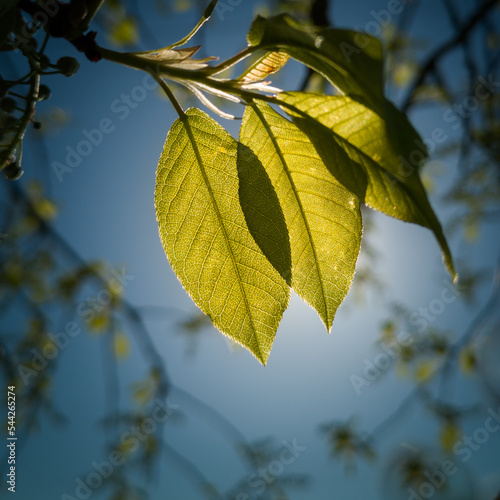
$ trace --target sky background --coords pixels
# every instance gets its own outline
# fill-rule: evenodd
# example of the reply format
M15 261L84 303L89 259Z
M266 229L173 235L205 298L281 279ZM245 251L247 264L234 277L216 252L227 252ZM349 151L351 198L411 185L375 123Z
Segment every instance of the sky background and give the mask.
M72 118L66 127L45 137L49 157L44 160L37 145L26 147L22 183L41 178L60 210L55 226L85 260L104 259L133 276L124 290L128 301L137 306L167 306L176 309L169 317L147 316L147 324L174 384L213 406L251 441L272 436L276 443L295 441L306 449L284 470L288 473L307 473L312 480L306 490L290 490L291 500L358 499L390 499L389 492L382 492L383 478L390 474L392 456L403 444L435 446L438 429L416 404L378 445L379 459L374 465L360 464L356 474L345 474L340 461L329 458L326 440L318 431L319 424L355 416L360 428L370 431L386 418L412 389L412 382L398 379L392 370L358 395L349 377L363 374L366 360L372 361L380 351L375 345L381 324L388 316L387 302L392 298L414 312L438 298L449 279L440 259L440 251L430 231L377 214L368 240L381 253L376 272L386 285L385 295L368 294L360 305L351 294L339 310L329 336L316 313L294 295L280 325L267 367L263 367L245 350L233 348L223 335L208 327L200 337L194 356L186 353L187 342L175 324L197 310L170 268L159 239L153 201L156 166L168 131L176 116L169 103L154 90L142 91L144 74L103 61L96 64L80 59L81 69L70 81L59 75L45 79L52 89L52 99L38 108L41 113L54 105L63 108ZM107 460L100 420L106 411L99 339L83 333L72 340L61 357L53 391L56 402L69 419L61 428L45 420L20 454L17 470L18 499L52 500L75 494L76 478L84 478L92 463ZM174 389L170 399L186 417L182 422L166 425L166 440L190 459L223 491L247 474L229 443L202 419L197 417L188 399ZM245 47L245 36L259 3L245 0L222 18L216 14L204 29L203 54L227 58ZM477 498L493 499L500 489L499 433L492 435L464 466L475 473ZM460 233L449 241L455 257L466 261L469 266L492 267L500 245L498 227L484 225L476 245L467 244ZM159 474L147 485L151 500L201 498L197 489L181 475L173 462L161 461ZM164 46L184 36L200 17L192 10L171 17L158 15L147 3L142 11L152 32ZM387 0L336 1L331 16L337 26L363 29L377 11L387 8ZM107 117L113 128L82 162L59 181L51 165L66 162L67 147L76 148L85 135ZM452 34L438 2L423 0L412 33L435 44ZM489 284L481 289L476 307L467 307L460 299L450 303L432 324L459 336L488 296ZM119 364L123 387L120 397L125 406L130 404L129 384L148 372L132 343L132 356ZM442 118L446 108L437 107L411 115L422 136L427 138L435 127L441 127L452 137L457 134ZM452 183L454 163L444 163L431 200L444 224L452 213L438 202L439 195ZM303 73L299 65L289 64L276 82L282 88L296 90ZM126 115L116 112L116 100L134 92L145 97ZM480 396L478 380L462 385L454 395L472 401ZM70 47L51 40L48 51L58 55L75 55ZM468 419L464 431L473 432L486 419L487 414ZM468 481L464 471L450 480L463 492L468 490L458 480ZM236 137L240 122L222 123ZM97 489L90 498L106 498L105 491ZM451 57L450 68L462 62ZM435 494L433 498L463 498ZM97 42L107 44L102 34ZM75 310L73 319L81 322Z

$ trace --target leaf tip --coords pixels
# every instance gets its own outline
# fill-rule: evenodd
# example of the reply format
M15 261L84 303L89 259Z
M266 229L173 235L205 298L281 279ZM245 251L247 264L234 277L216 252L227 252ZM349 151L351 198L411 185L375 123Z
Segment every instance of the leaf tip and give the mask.
M248 345L233 337L230 337L246 349L258 360L261 365L266 366L270 355L270 349L263 350L260 346L255 347L255 346Z
M443 261L446 269L450 274L454 285L458 284L459 279L459 275L456 270L453 261L450 251L449 250L445 252L443 252Z
M319 310L315 306L311 305L316 311L320 318L323 324L326 329L327 334L330 334L332 329L334 317L336 315L331 316L328 312Z
M257 348L256 348L252 346L246 346L249 350L260 363L264 366L266 366L268 361L271 349L270 347L266 348L263 346L258 345Z
M263 358L257 357L258 361L265 367L267 365L268 357L267 355L265 358Z

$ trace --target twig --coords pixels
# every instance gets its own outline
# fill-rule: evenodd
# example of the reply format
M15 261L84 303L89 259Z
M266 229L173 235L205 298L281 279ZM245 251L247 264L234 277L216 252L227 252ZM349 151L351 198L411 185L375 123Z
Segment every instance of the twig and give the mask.
M403 102L402 108L406 113L412 104L414 95L419 87L422 85L428 75L438 63L441 58L450 51L455 48L464 41L479 22L484 19L500 0L486 0L475 12L470 18L468 22L449 40L437 48L427 59L423 64L419 74L411 86Z

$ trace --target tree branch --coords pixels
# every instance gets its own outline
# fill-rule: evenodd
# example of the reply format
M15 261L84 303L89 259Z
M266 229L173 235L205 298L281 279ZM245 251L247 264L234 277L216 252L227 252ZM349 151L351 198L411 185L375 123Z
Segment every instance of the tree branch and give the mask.
M459 45L462 44L479 22L483 20L489 13L499 2L499 0L486 0L475 12L470 18L468 22L462 26L462 28L451 39L444 43L433 52L423 64L419 74L411 86L406 97L403 101L402 110L406 112L411 107L415 93L425 80L427 76L435 67L441 58Z

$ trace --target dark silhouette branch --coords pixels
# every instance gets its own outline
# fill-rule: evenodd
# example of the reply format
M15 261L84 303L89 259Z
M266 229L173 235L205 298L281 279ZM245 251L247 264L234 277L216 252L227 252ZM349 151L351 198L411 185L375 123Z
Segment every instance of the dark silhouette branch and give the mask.
M418 89L424 82L429 74L433 71L443 56L456 48L465 41L471 32L491 11L499 2L499 0L487 0L480 6L479 6L469 19L457 32L452 38L440 46L426 59L422 65L418 75L408 91L407 95L403 101L402 109L406 112L412 105L414 96Z

